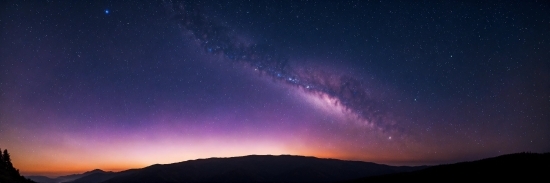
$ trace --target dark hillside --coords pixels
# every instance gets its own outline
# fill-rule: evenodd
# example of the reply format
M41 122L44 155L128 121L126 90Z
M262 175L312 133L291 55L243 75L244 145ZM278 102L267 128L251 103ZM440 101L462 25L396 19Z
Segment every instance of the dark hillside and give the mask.
M372 163L353 161L347 161L332 159L323 159L311 157L295 156L286 155L278 156L266 156L252 155L241 157L200 159L165 165L155 165L124 175L119 175L104 182L107 183L129 183L138 182L147 183L202 182L329 182L349 180L371 175L379 175L417 170L420 167L396 167Z
M433 166L425 169L411 172L401 173L363 178L352 182L429 182L504 182L514 180L524 182L548 182L550 175L550 153L541 154L529 153L519 153L506 155L470 162L464 162L453 164Z
M11 157L7 150L6 148L3 152L3 154L0 148L0 183L34 183L33 181L24 177L20 175L19 170L14 167L11 161Z

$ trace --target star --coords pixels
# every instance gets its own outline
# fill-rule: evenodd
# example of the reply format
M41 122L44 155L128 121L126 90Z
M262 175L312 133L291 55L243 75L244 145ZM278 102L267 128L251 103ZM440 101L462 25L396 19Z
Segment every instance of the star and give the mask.
M109 14L111 12L107 9L105 10L104 11L105 14Z

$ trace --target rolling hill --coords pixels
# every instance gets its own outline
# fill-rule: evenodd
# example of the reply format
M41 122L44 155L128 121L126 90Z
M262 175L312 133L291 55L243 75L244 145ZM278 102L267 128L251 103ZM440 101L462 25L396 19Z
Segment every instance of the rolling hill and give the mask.
M533 153L519 153L515 154L504 155L496 157L484 159L476 161L434 166L421 170L410 172L405 172L389 175L373 176L360 179L351 182L357 183L402 182L506 182L513 180L524 182L548 182L548 176L550 172L550 153L539 154Z
M240 157L199 159L161 165L157 164L140 169L133 169L120 172L107 172L100 170L95 170L85 173L59 177L65 180L73 179L69 183L168 183L191 182L318 182L346 182L350 183L369 182L490 182L512 180L523 180L529 182L536 182L540 180L545 180L550 169L550 153L541 154L529 153L519 153L500 156L476 161L434 166L400 167L357 161L349 161L300 156L282 155L278 156L266 155L253 155ZM36 177L35 182L50 183L47 179L40 180Z
M72 182L78 179L92 175L112 174L114 174L114 172L106 172L102 170L98 169L96 169L80 174L74 174L56 177L57 178L51 178L44 176L24 176L27 178L39 183L61 183Z
M365 162L357 161L347 161L332 159L324 159L311 157L284 155L279 156L263 155L252 155L240 157L199 159L164 165L154 165L140 169L136 169L115 173L99 173L87 175L73 181L72 183L131 183L135 182L146 183L207 182L328 182L343 181L368 176L380 175L411 171L421 169L426 167L398 167Z

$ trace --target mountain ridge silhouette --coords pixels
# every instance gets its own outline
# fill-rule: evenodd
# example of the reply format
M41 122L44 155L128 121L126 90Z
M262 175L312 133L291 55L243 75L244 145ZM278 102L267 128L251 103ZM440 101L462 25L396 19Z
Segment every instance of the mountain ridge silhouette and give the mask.
M346 183L359 183L398 182L507 182L511 180L516 180L522 182L546 182L550 168L550 153L530 153L524 152L520 153L509 154L473 161L461 162L450 164L445 164L428 167L424 169L416 171L392 174L366 177L352 181Z
M541 171L550 169L550 153L539 154L535 153L515 153L473 161L431 166L392 166L368 162L342 160L327 158L319 158L308 156L282 155L252 155L236 157L217 157L182 161L168 164L155 164L139 169L131 169L119 172L106 172L98 169L86 172L88 174L70 182L72 183L131 183L138 182L147 183L151 182L160 183L199 182L345 182L349 183L356 182L462 182L467 181L472 182L501 180L507 176L516 178L525 175L539 176L545 174ZM543 169L536 170L532 168L540 165ZM492 167L497 171L486 171ZM471 177L482 177L477 179Z

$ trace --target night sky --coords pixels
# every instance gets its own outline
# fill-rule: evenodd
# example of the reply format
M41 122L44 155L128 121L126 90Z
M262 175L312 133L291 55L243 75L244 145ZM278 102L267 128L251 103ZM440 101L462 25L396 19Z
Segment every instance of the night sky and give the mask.
M157 1L10 1L0 4L0 148L11 151L14 165L24 174L57 175L87 171L97 168L116 171L201 158L242 156L253 154L289 154L374 162L395 165L429 165L473 160L516 152L549 152L550 147L550 4L546 1L385 1Z

